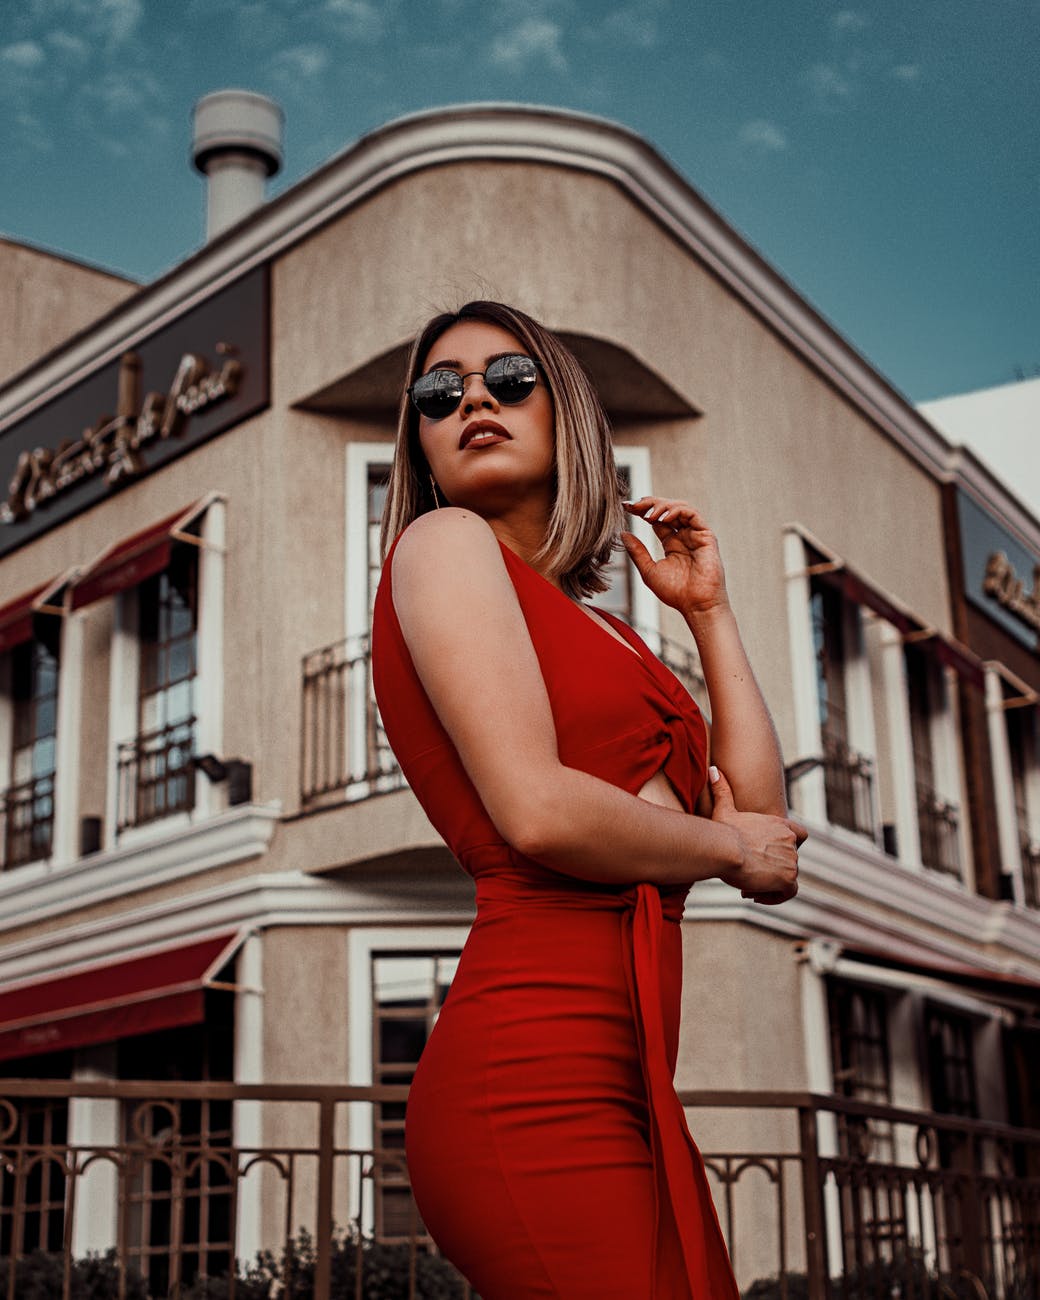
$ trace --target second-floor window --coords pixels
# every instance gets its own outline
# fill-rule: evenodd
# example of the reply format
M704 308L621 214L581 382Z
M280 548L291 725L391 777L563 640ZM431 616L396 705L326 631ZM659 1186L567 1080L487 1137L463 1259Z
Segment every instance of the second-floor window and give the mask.
M13 647L11 654L11 696L12 710L10 782L4 798L4 867L8 868L50 856L52 844L56 747L59 648L59 629L56 625Z
M1015 810L1016 828L1021 854L1023 897L1027 906L1040 909L1040 836L1035 829L1038 821L1032 789L1038 768L1037 715L1035 707L1008 708L1005 713Z
M869 836L874 835L873 792L873 764L869 758L857 752L850 744L849 709L847 674L849 659L857 648L849 644L854 625L845 597L839 588L814 577L810 590L812 630L816 673L817 703L823 753L827 819L832 823Z
M194 769L191 763L195 730L195 681L197 669L197 553L194 547L174 546L168 567L142 582L137 589L139 666L136 738L120 746L121 827L150 821L194 807Z
M936 747L936 724L945 712L945 684L939 664L921 649L908 644L905 651L910 727L920 842L921 860L926 867L959 877L961 873L959 845L959 808L940 793Z

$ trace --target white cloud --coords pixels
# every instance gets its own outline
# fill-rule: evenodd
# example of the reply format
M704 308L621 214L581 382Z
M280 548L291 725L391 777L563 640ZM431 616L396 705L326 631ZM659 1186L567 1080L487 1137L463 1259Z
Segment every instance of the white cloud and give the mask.
M45 56L42 47L36 42L32 40L25 40L12 43L0 49L0 61L9 68L15 68L23 70L31 70L43 63Z
M65 55L77 61L81 61L86 58L89 52L89 48L86 41L74 34L61 29L57 29L48 33L45 38L48 44L61 54Z
M48 151L54 148L54 141L43 121L33 114L25 110L19 110L14 117L14 122L17 135L32 149L37 152Z
M631 7L616 10L607 16L603 25L608 34L623 44L643 49L655 48L659 40L659 30L656 16L642 8Z
M908 83L916 82L920 78L921 70L919 64L907 63L894 66L891 70L891 75L898 80Z
M384 33L386 24L386 5L377 5L368 0L325 0L325 11L335 22L341 33L349 38L366 41L375 41L381 38Z
M781 152L788 147L787 137L783 130L775 123L766 119L753 119L743 124L738 134L738 139L742 145L768 152Z
M561 27L548 18L530 17L520 21L508 31L497 36L492 43L490 51L490 61L494 64L513 72L519 72L533 63L542 62L554 71L563 72L567 70L567 61L560 47Z
M328 52L317 44L304 44L280 51L272 60L272 71L283 80L311 79L321 74L328 65Z
M868 24L869 20L862 12L849 9L843 9L834 14L831 19L831 25L837 32L857 32L863 30Z
M109 39L119 45L133 35L140 22L142 14L141 0L94 0L90 7L94 10L97 19L104 24Z
M148 105L161 97L161 89L155 78L148 71L123 68L117 72L108 72L89 82L84 88L84 95L101 106L106 114L113 117L125 114L138 114Z
M806 70L804 78L819 102L829 104L847 101L853 95L853 85L847 76L832 64L816 63Z

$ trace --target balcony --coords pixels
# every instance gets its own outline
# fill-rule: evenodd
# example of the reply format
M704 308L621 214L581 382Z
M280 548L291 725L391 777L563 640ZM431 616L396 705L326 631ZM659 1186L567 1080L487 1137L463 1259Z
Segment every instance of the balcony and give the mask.
M3 870L50 857L52 846L54 801L54 772L49 772L9 787L0 801L0 813L3 819Z
M190 717L136 737L118 745L118 798L117 833L179 812L192 810L195 802L195 772L191 763L194 741L195 719Z
M374 794L401 788L405 783L382 726L372 687L369 636L350 637L305 655L302 666L301 807L308 812L332 804L366 798ZM687 648L639 628L634 629L650 644L659 641L658 658L681 680L702 709L707 709L706 695L695 655Z
M378 1132L382 1107L400 1112L408 1088L109 1082L5 1081L0 1115L0 1287L14 1300L33 1248L52 1251L57 1272L71 1276L81 1255L114 1247L113 1272L144 1277L153 1296L181 1296L202 1279L224 1276L234 1258L245 1268L260 1250L272 1252L265 1276L271 1291L241 1288L244 1295L306 1294L322 1300L366 1294L366 1276L398 1272L402 1296L473 1296L426 1236L410 1193L403 1149L349 1143L348 1118L356 1134ZM778 1300L860 1300L882 1296L1025 1300L1040 1293L1040 1140L1037 1132L803 1093L681 1093L701 1148L738 1279L746 1294ZM108 1110L107 1130L122 1132L121 1140L90 1143L75 1138L86 1117ZM247 1140L262 1129L286 1138L269 1146Z
M959 823L957 806L946 801L929 786L919 781L916 786L918 819L922 862L925 866L960 880L961 872L958 835Z
M822 736L824 759L824 776L827 816L830 823L867 836L873 839L875 835L875 824L873 790L874 773L873 760L851 749L844 738L825 729Z

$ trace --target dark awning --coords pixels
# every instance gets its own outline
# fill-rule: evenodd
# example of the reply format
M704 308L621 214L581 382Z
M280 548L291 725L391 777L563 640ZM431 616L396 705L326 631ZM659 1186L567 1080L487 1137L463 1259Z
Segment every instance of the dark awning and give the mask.
M197 522L214 499L213 493L189 506L110 546L75 578L71 591L71 608L76 609L136 585L169 566L172 546L178 541L200 545L200 538L187 530Z
M831 559L810 566L806 571L809 576L815 576L839 588L849 601L870 609L895 627L908 642L919 644L941 662L950 667L968 682L980 689L984 688L985 674L983 661L968 648L948 634L929 626L894 598L880 590L840 559Z
M245 936L239 933L226 933L191 944L90 968L0 992L0 1061L121 1039L158 1030L200 1023L204 1018L204 995Z
M882 949L864 945L841 942L842 955L865 966L876 965L926 976L976 992L998 997L1022 999L1032 1002L1040 1001L1040 976L1019 975L969 963L960 963L935 956L921 954L911 949L889 948Z
M34 634L34 618L39 615L63 615L62 597L69 580L69 573L63 575L28 591L0 608L0 653L8 651L32 638Z

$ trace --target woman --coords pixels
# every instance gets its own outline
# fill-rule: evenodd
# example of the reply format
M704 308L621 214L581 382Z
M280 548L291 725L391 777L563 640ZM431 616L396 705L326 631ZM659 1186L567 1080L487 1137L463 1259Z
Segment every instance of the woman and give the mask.
M680 1010L681 920L686 893L697 879L719 878L760 903L779 903L795 894L800 826L787 819L778 743L729 608L716 539L686 502L652 497L623 505L651 520L665 555L656 561L631 532L621 538L643 581L661 601L681 611L697 642L713 714L712 797L705 795L708 735L693 699L625 623L581 601L607 587L602 575L624 518L607 420L581 367L555 336L515 308L480 301L430 321L413 346L382 527L383 572L373 616L374 687L388 737L415 795L476 886L477 914L453 983L414 1077L406 1116L406 1151L415 1198L431 1236L486 1300L736 1300L737 1291L701 1162L672 1085Z

